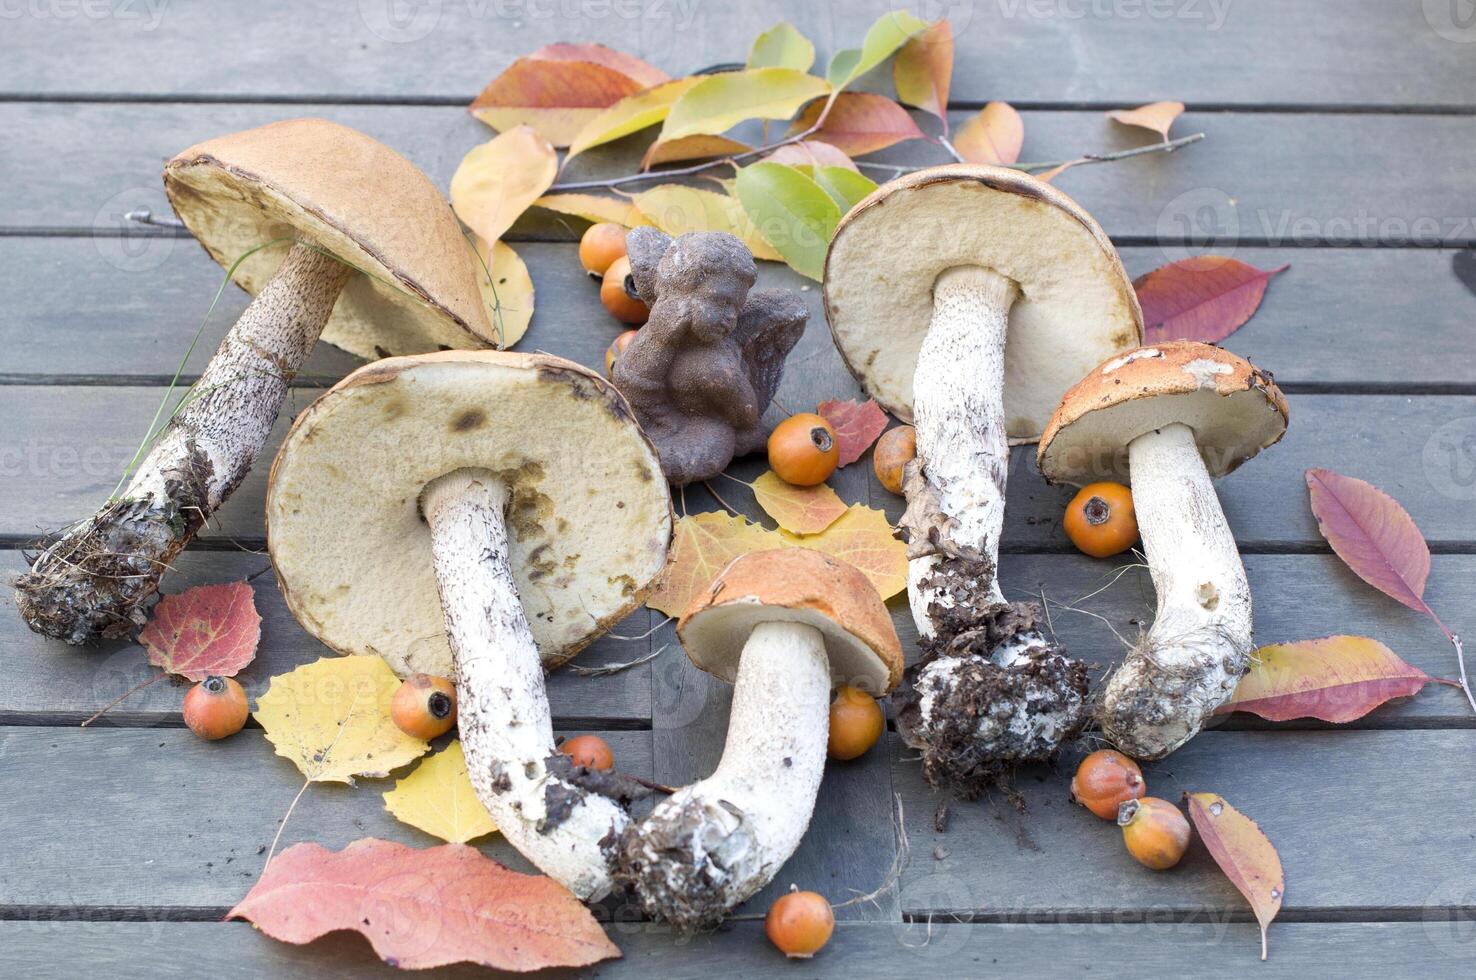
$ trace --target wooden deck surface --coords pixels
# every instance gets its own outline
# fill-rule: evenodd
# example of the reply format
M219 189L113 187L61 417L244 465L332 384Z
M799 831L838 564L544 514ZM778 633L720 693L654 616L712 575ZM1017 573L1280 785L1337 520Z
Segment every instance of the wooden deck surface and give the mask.
M958 48L952 100L957 117L999 98L1024 109L1028 155L1042 160L1139 142L1100 111L1170 97L1190 104L1177 131L1209 137L1183 153L1072 171L1059 180L1112 234L1132 275L1202 250L1291 269L1272 282L1261 312L1226 345L1275 373L1291 400L1288 438L1218 485L1254 587L1258 642L1365 633L1437 677L1455 674L1452 650L1431 623L1361 584L1327 548L1308 509L1302 471L1320 465L1372 481L1402 501L1436 552L1427 598L1455 632L1476 630L1476 229L1476 28L1443 0L965 0L920 8L953 20ZM741 59L753 34L787 17L827 52L852 44L886 5L873 0L426 1L387 21L387 0L71 4L42 0L0 9L0 570L20 570L22 549L38 532L89 513L119 476L222 275L189 237L122 224L135 206L166 213L159 164L195 140L271 120L312 113L357 126L408 155L444 189L463 152L488 135L461 107L513 57L555 40L603 41L679 73ZM1238 716L1147 771L1155 796L1213 789L1255 817L1282 853L1288 892L1265 965L1248 907L1197 842L1179 869L1157 876L1132 865L1107 828L1065 798L1070 756L1057 768L1021 773L1025 815L997 799L953 806L946 832L933 828L937 799L896 737L857 762L830 767L802 850L729 929L692 939L639 920L609 926L626 957L594 971L603 976L1000 976L1041 975L1476 976L1476 721L1458 691L1435 685L1348 726L1274 725ZM21 625L5 589L0 632L0 976L331 977L391 975L356 935L291 948L219 918L249 887L300 777L252 728L223 744L201 743L181 727L179 688L154 684L85 730L77 722L150 673L137 647L117 642L83 652L39 639ZM653 663L606 678L550 677L556 727L607 737L627 770L670 784L706 775L722 750L728 689L687 665L668 624L644 639L603 639L577 662L619 661L670 643ZM1001 576L1008 594L1072 600L1098 589L1116 566L1076 555L1058 528L1065 492L1042 483L1030 452L1018 451L1011 470ZM578 225L524 219L510 235L536 282L536 316L523 344L596 365L615 331L573 255ZM840 899L880 884L898 847L893 799L900 799L911 860L894 890L848 909L831 945L809 965L786 965L752 921L790 881ZM166 580L166 591L265 572L260 466ZM337 847L370 834L425 847L434 842L385 813L379 783L312 788L282 837ZM1067 648L1106 669L1154 608L1147 575L1129 570L1116 585L1053 620ZM806 288L813 315L777 399L792 410L859 393L831 345L816 285L766 262L762 283ZM264 628L259 658L241 677L254 696L270 678L325 652L290 618L269 572L254 580ZM357 362L321 346L295 388L268 453L298 410ZM623 173L640 155L639 138L589 153L570 174ZM834 479L843 497L901 512L861 464ZM196 373L247 297L228 292L186 374ZM495 836L482 850L520 869L528 864ZM643 610L616 630L635 638L660 619ZM910 656L916 634L900 600L892 608ZM890 163L934 159L925 146L879 156ZM716 505L698 489L685 495L689 511ZM757 514L738 487L728 500Z

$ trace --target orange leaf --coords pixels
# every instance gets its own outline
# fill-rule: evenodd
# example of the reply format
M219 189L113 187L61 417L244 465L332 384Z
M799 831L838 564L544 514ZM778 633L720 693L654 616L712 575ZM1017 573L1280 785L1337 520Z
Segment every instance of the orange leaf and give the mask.
M942 120L944 135L948 132L947 109L953 64L954 48L951 26L947 20L938 20L926 30L910 39L897 54L893 66L894 85L900 101L928 112Z
M1290 266L1262 270L1233 258L1205 255L1176 261L1145 274L1133 282L1143 311L1145 344L1184 339L1215 343L1226 338L1251 318L1260 306L1270 279Z
M864 573L884 600L905 590L907 583L906 545L896 539L884 512L857 504L821 533L801 536L779 531L786 544L813 549L848 562Z
M547 140L531 127L518 126L469 151L458 166L450 182L451 203L457 216L485 242L496 242L525 210L535 202L552 183L557 173L557 155Z
M1402 660L1385 645L1370 638L1341 635L1314 640L1265 646L1255 652L1249 672L1241 679L1232 699L1215 712L1245 711L1275 722L1311 717L1338 724L1359 719L1391 698L1413 696L1427 683L1437 680Z
M1170 126L1185 110L1184 103L1173 101L1165 101L1153 103L1129 110L1111 110L1106 113L1108 118L1121 124L1143 128L1159 133L1167 142Z
M816 167L829 166L837 166L859 173L859 168L847 154L829 143L817 140L806 140L793 143L785 144L763 158L766 161L791 165Z
M1285 877L1277 851L1255 822L1242 814L1216 793L1184 793L1191 820L1210 853L1225 874L1250 903L1260 927L1262 943L1261 960L1267 957L1267 929L1281 908L1285 890Z
M784 481L771 471L767 471L750 484L759 506L785 530L798 534L814 534L825 530L847 511L847 506L827 484L806 487L796 486Z
M586 62L604 66L626 76L644 87L654 87L670 80L670 76L662 70L636 57L596 43L577 44L565 43L555 43L543 47L528 55L528 59L569 62Z
M995 101L989 103L977 114L969 118L960 128L954 140L955 147L967 162L1006 165L1017 162L1023 145L1023 121L1016 110L1006 102Z
M816 412L824 417L835 431L839 447L838 466L843 467L859 459L887 427L887 415L873 399L865 403L833 400L820 403Z
M252 587L244 581L225 584L198 586L177 594L164 596L153 610L150 620L139 635L139 641L146 649L151 664L196 683L211 675L233 676L253 660L259 643L261 618L255 607Z
M1034 175L1039 180L1043 182L1050 183L1062 173L1076 165L1080 161L1067 161L1048 170Z
M603 110L621 99L640 91L647 86L615 69L594 62L555 60L539 57L519 58L485 88L469 106L471 113L492 128L503 131L525 124L535 129L557 147L568 146L583 127Z
M733 558L752 551L782 547L785 543L777 534L740 516L709 512L682 517L676 523L668 565L656 590L647 600L647 605L670 616L680 616L689 604Z
M812 137L830 144L853 157L872 153L909 139L921 139L926 137L905 109L889 98L871 93L844 93L836 97L822 127ZM817 122L827 100L820 99L811 102L791 126L790 134L805 132Z
M363 933L382 960L401 969L422 969L468 961L499 970L525 972L554 967L579 967L622 955L591 914L569 891L547 877L515 873L464 844L449 844L422 850L372 838L356 841L337 853L311 843L293 845L271 862L247 895L226 917L248 919L268 937L301 945L338 929Z
M654 166L667 163L732 155L745 152L751 148L746 144L721 135L697 134L663 142L658 140L649 146L641 162L641 170L647 170Z

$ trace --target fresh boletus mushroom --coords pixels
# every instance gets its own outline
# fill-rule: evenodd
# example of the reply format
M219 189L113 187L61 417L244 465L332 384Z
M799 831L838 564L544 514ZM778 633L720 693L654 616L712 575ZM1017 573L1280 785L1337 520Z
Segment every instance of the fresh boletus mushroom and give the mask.
M579 365L548 355L453 351L378 361L347 376L299 415L272 468L266 507L271 555L286 603L303 626L339 653L380 655L401 675L424 672L456 678L460 734L473 786L505 837L538 867L583 899L599 897L611 887L608 854L629 822L622 798L600 775L582 771L554 746L543 668L557 666L636 607L665 565L672 528L669 494L655 451L632 418L626 402L608 382Z
M657 805L647 819L627 830L620 845L618 877L632 882L647 912L684 928L709 927L772 880L797 847L809 823L823 773L828 735L830 695L834 686L852 685L880 697L895 687L904 665L900 645L884 603L864 575L852 566L809 549L793 548L750 553L732 561L690 605L677 624L680 639L694 665L735 685L722 761L710 777L681 789Z
M397 153L356 131L323 120L299 118L203 142L179 154L164 167L165 188L177 214L206 249L253 298L118 497L48 542L17 582L16 604L32 630L76 644L125 634L143 624L160 578L174 558L241 482L265 443L294 376L320 337L361 356L493 344L493 337L476 281L475 259L450 208L424 174Z
M1018 171L980 165L953 165L923 170L884 185L852 209L838 226L826 258L824 306L836 344L861 385L888 410L916 427L917 456L905 470L906 513L902 522L909 535L909 600L925 652L898 696L898 731L921 752L928 780L971 796L1014 763L1047 758L1078 728L1085 710L1085 666L1065 656L1038 626L1039 608L1028 603L1006 603L998 582L996 563L1004 510L1010 442L1037 440L1061 394L1092 365L1141 341L1141 315L1133 288L1107 236L1087 213L1058 190Z
M1168 755L1198 732L1205 718L1232 696L1253 648L1251 593L1235 542L1211 482L1281 439L1288 423L1288 404L1270 376L1240 357L1207 344L1182 341L1140 348L1102 363L1066 393L1037 449L1040 469L1049 481L1076 484L1129 478L1143 548L1157 594L1157 613L1152 628L1107 682L1098 716L1106 738L1127 754L1147 761Z

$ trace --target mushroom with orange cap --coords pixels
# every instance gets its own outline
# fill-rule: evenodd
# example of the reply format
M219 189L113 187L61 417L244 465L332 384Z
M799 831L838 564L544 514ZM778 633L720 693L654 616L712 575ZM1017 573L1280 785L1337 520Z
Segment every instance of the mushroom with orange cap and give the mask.
M495 342L477 283L476 261L449 206L422 172L396 152L359 132L322 120L297 118L214 139L184 150L165 166L164 185L174 209L202 245L253 298L119 495L48 543L17 582L16 604L32 630L76 644L124 634L142 624L164 570L242 481L267 439L294 376L320 337L363 357L446 348L486 347Z
M665 565L672 529L669 493L655 452L613 385L581 366L548 355L454 351L384 360L359 368L300 414L273 464L266 506L271 555L288 607L307 630L340 653L380 655L401 675L423 672L456 678L459 727L473 787L506 838L533 863L582 899L601 897L611 886L608 852L630 821L622 799L556 749L543 676L636 607Z
M685 928L713 926L731 909L770 882L799 845L812 815L826 756L831 688L847 684L881 697L900 679L904 658L885 604L865 576L852 566L809 549L790 548L745 554L731 562L689 606L677 624L681 642L695 665L735 685L723 755L715 773L659 802L647 819L627 830L618 848L619 877L632 882L647 912Z
M1039 468L1049 481L1076 484L1129 477L1144 552L1157 594L1157 613L1152 628L1107 682L1098 715L1106 737L1127 754L1143 759L1162 758L1189 740L1213 711L1232 696L1253 649L1251 595L1244 568L1212 482L1281 439L1289 418L1286 400L1270 376L1237 355L1203 343L1180 341L1141 348L1101 363L1065 395L1038 447Z
M1132 285L1105 233L1081 207L1053 187L1018 171L981 165L950 165L923 170L886 184L856 205L838 225L827 255L824 282L825 310L836 344L863 388L893 414L915 425L917 454L904 471L908 506L902 522L909 535L909 602L925 648L925 660L910 670L898 713L899 731L921 753L928 778L968 795L979 790L1008 764L1049 757L1078 726L1085 706L1085 666L1065 656L1036 624L1038 609L1004 602L996 567L1011 443L1037 440L1062 392L1101 359L1140 343L1141 316Z

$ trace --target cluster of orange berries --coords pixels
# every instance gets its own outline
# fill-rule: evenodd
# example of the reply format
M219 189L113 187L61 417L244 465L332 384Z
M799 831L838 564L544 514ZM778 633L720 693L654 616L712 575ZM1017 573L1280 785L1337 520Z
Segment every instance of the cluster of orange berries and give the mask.
M1146 785L1139 767L1132 759L1115 750L1100 750L1090 754L1082 761L1071 784L1071 797L1101 819L1115 821L1122 830L1124 843L1131 856L1145 866L1155 870L1165 870L1176 865L1185 853L1190 837L1190 825L1183 813L1170 801L1146 796Z
M617 320L634 328L644 324L649 316L649 308L626 287L630 269L625 240L626 229L620 224L605 222L592 225L582 236L578 250L581 263L588 274L600 280L600 300L605 309ZM637 329L628 329L617 336L607 349L604 360L606 375L610 376L615 361L636 336Z

